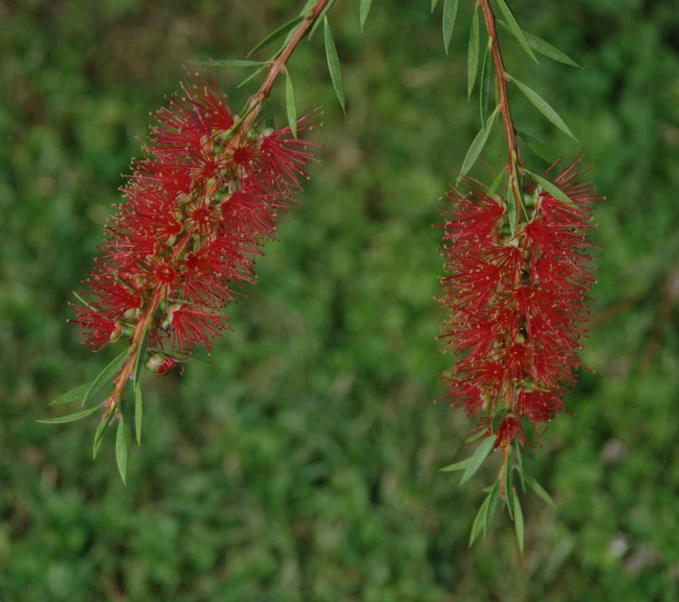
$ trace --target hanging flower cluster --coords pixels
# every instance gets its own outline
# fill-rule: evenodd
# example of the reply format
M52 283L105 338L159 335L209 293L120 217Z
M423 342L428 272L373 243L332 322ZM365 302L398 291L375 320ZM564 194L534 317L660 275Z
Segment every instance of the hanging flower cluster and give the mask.
M476 432L486 436L495 435L494 446L504 448L515 440L522 444L564 408L562 393L576 383L576 369L582 365L577 355L588 316L587 295L593 283L593 266L588 253L591 205L596 193L591 183L577 184L579 157L552 181L571 200L567 204L534 182L525 191L525 209L515 229L509 221L516 219L506 199L467 179L468 192L463 194L455 189L448 197L453 203L446 215L443 249L449 275L441 279L445 290L444 305L449 313L444 335L448 348L457 359L455 367L446 377L449 388L447 396L454 405L462 406L471 418L478 418Z
M154 114L160 125L153 128L144 150L144 158L132 164L134 173L123 190L126 200L105 228L106 238L103 252L87 282L87 305L75 308L85 343L97 348L124 337L132 337L142 329L147 330L150 348L171 349L171 356L157 352L143 359L150 370L163 375L178 362L172 355L186 356L196 344L203 343L210 352L212 339L228 326L223 310L235 295L233 288L255 280L254 259L262 254L261 245L275 236L277 215L293 203L300 176L306 176L302 167L312 159L306 148L311 143L294 138L289 127L276 131L258 129L257 125L233 115L227 100L221 94L214 79L195 73L183 86L183 93L171 99L170 106ZM298 120L297 133L313 127L314 112Z

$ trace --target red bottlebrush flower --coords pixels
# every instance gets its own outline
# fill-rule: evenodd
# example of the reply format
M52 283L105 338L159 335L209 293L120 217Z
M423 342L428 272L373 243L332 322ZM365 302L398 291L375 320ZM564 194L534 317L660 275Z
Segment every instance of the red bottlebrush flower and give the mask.
M137 330L147 331L153 347L158 348L168 344L181 355L189 354L192 347L202 342L210 352L212 338L220 334L228 324L222 310L233 297L232 286L255 281L254 259L262 254L260 247L274 236L277 213L294 203L293 191L299 187L298 178L306 175L301 168L313 159L306 148L313 143L294 138L288 127L275 132L258 130L258 125L236 119L214 80L196 73L182 87L182 92L155 115L160 125L153 128L144 149L144 159L132 163L133 173L123 191L126 201L107 225L103 257L97 261L86 292L88 306L76 308L77 320L83 329L83 342L99 347ZM157 373L164 374L178 362L176 358L157 353L154 362L144 362ZM310 129L319 114L315 110L299 119L298 133Z
M578 184L574 181L588 170L578 171L579 157L552 181L573 201L567 204L533 183L524 190L526 206L519 210L520 224L510 224L508 201L499 194L489 195L470 180L466 180L468 192L452 191L448 198L453 203L447 211L442 247L448 275L440 279L446 294L441 301L447 313L443 336L448 350L458 359L454 368L444 376L449 388L447 397L453 405L462 405L471 418L477 417L485 426L491 425L498 412L508 412L496 433L495 447L504 446L515 440L524 441L521 416L535 424L547 422L564 409L562 396L577 380L575 371L582 365L577 355L588 317L587 295L593 283L593 267L588 251L591 246L588 240L592 202L598 199L591 184Z
M507 416L502 422L498 428L494 445L495 448L508 446L516 439L522 446L525 441L525 435L519 418L515 416Z

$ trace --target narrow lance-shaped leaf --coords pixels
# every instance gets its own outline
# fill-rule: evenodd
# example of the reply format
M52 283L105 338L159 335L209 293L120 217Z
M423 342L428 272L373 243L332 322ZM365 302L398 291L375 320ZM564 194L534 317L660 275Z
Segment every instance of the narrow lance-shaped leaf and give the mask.
M133 383L133 387L136 388L138 384L146 352L148 347L149 339L149 328L144 333L140 347L135 360L135 366Z
M486 437L482 443L477 448L470 460L470 462L463 475L460 485L461 486L465 483L476 473L490 453L494 445L495 437Z
M500 479L498 476L488 496L489 500L489 504L484 531L484 538L486 537L488 529L494 517L499 499Z
M515 450L516 467L520 477L523 494L526 492L526 482L523 467L523 463L521 450L517 442Z
M496 108L488 119L486 125L478 133L471 145L463 162L460 172L460 177L465 176L471 169L477 160L487 141L499 111L499 108Z
M468 52L468 100L470 99L475 83L477 75L480 50L480 29L478 13L478 4L477 4L474 11L471 25Z
M520 551L523 555L524 547L524 524L522 511L518 495L514 492L513 498L514 504L513 511L514 509L514 519L517 538L519 545Z
M520 44L530 57L537 63L539 62L532 51L524 35L524 34L515 18L511 9L505 0L496 0L506 20L511 31L518 40Z
M372 0L361 0L360 7L360 26L362 32L366 21L372 4Z
M517 186L520 196L519 200L519 204L523 213L524 217L526 218L526 222L530 221L527 212L526 208L526 204L524 192L521 180L518 171L517 163L513 161L512 165L514 176L515 181L517 182Z
M291 29L300 23L305 19L305 15L300 15L289 21L272 32L261 41L246 55L248 58L258 50L267 46L287 33Z
M485 530L489 504L491 499L488 495L485 499L476 516L472 526L469 543L469 547L471 547L481 531Z
M514 176L510 175L508 187L507 202L507 216L510 229L511 237L514 237L516 229L516 219L517 215L516 208L516 200L514 192L513 182Z
M326 19L327 14L334 4L335 0L331 0L320 13L318 18L314 22L308 37L308 40L310 40L315 32L322 22L324 23Z
M300 16L306 17L308 12L312 9L315 3L315 0L307 0L307 1L298 14ZM282 51L293 36L295 31L294 29L291 29L286 36L283 43L280 48L274 55L276 58Z
M439 0L431 0L431 12L433 13L437 5L438 1Z
M52 401L48 404L51 406L66 404L82 400L87 392L91 386L91 383L87 383L77 387L63 394Z
M190 63L195 64L216 67L239 68L244 68L257 67L261 65L267 64L261 61L243 60L216 60L210 59L201 61L195 60L189 61Z
M471 461L471 457L461 461L444 467L438 470L441 472L451 472L465 470Z
M327 16L324 21L324 26L325 46L328 66L334 88L338 99L344 113L345 111L345 99L341 69L337 52L331 31Z
M446 55L448 52L449 46L453 31L459 4L459 0L445 0L443 12L443 36Z
M114 416L115 412L111 411L105 419L101 421L99 425L95 434L93 445L93 459L96 459L100 446L103 440L104 435L110 424Z
M237 88L241 88L242 87L257 76L258 75L266 68L266 64L261 65L259 68L238 84Z
M129 346L107 366L100 373L91 384L83 399L82 403L83 407L92 395L107 385L118 373L123 366L133 346Z
M289 125L294 138L297 138L297 115L294 88L289 74L286 68L286 108Z
M575 140L577 140L565 123L552 107L540 96L530 88L512 77L514 82L531 102L537 107L539 111L557 127L562 131Z
M142 422L143 416L143 399L141 386L138 383L135 389L135 422L136 438L138 445L141 445Z
M492 62L491 58L492 54L491 50L492 38L489 38L489 42L483 60L480 88L480 110L482 127L484 128L488 118L489 100L492 71Z
M504 470L506 503L508 512L511 520L514 521L514 505L513 498L515 494L513 490L513 472L508 464L505 471Z
M529 486L540 498L554 509L559 509L550 494L533 478L528 476L527 481Z
M527 170L525 170L527 174L535 180L540 186L555 198L560 201L576 209L577 209L577 205L560 189L550 181L542 177Z
M55 424L71 422L78 420L87 416L95 412L100 409L98 405L94 407L70 415L48 419L41 419L36 421L38 422L48 424Z
M264 114L265 112L265 124L267 128L276 129L275 124L275 118L272 105L269 98L265 103Z
M495 194L499 187L505 175L504 169L497 174L493 182L486 192L487 196L491 197Z
M119 471L124 484L126 484L128 460L130 449L127 443L127 437L125 431L125 422L122 417L119 419L116 436L116 446L115 450L116 454L116 460Z
M582 67L575 61L563 52L551 44L540 38L524 30L521 30L529 46L537 52L555 61L571 66L582 69ZM510 28L508 24L501 20L499 20L500 24L514 35L514 31Z
M534 153L551 165L559 160L559 157L540 142L538 140L522 131L518 131L518 135Z

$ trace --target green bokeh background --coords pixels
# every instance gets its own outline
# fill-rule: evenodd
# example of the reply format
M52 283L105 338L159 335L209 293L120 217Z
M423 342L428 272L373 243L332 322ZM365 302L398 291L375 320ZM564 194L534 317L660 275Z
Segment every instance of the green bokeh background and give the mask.
M438 343L439 242L440 200L479 127L476 99L466 101L466 49L472 2L462 2L448 58L442 49L440 8L431 16L427 0L375 0L364 34L359 32L357 0L339 0L330 15L344 72L348 109L345 117L333 97L320 35L300 46L290 65L300 108L318 102L326 107L312 179L259 265L260 281L230 313L233 331L215 344L210 367L190 365L184 377L146 378L144 447L133 449L127 487L118 478L110 434L93 464L90 445L98 419L51 427L35 421L52 415L48 400L94 377L116 349L94 355L81 344L67 303L92 263L107 215L148 127L149 116L179 84L187 58L239 58L263 36L296 13L301 2L214 0L0 0L0 601L378 602L679 600L679 310L679 9L675 0L514 1L515 12L526 29L553 42L584 65L582 72L546 60L533 66L512 37L501 33L508 69L557 108L581 142L576 144L557 131L512 88L511 92L517 124L567 157L586 147L601 194L596 241L604 250L596 293L598 314L583 359L591 366L568 403L577 416L562 416L550 428L540 451L525 453L525 467L550 490L560 507L557 513L533 496L525 497L526 553L520 557L508 518L498 515L487 539L467 549L469 527L499 460L494 456L465 489L437 468L465 457L466 417L432 401L445 392L436 375L449 364ZM244 97L236 72L218 71L219 82L237 106ZM496 168L504 146L499 126L483 155ZM285 122L280 83L273 92L279 123ZM534 170L545 167L539 158L525 154Z

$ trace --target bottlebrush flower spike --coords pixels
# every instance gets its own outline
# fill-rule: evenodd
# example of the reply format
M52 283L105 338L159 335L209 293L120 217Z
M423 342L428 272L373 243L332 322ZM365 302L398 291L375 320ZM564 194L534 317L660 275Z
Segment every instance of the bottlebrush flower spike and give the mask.
M88 305L75 307L84 342L98 349L126 335L132 339L142 330L147 330L152 347L187 356L195 345L202 342L210 352L212 338L221 334L228 322L223 310L242 283L255 281L254 259L261 254L260 246L274 236L276 215L293 203L299 177L306 175L302 167L313 158L306 150L310 142L293 138L288 127L278 131L260 131L254 126L243 131L214 80L197 73L183 85L183 93L154 115L161 124L153 128L144 149L144 159L133 163L133 176L122 190L126 200L106 227L105 256L98 261L87 282L90 288L82 293ZM317 114L313 112L299 119L298 133L310 129Z
M509 205L515 201L498 194L489 195L479 182L465 179L466 192L454 190L447 196L452 205L447 209L442 249L449 275L441 279L445 292L441 301L448 317L442 335L450 352L458 361L444 377L448 385L447 397L454 406L462 406L471 419L478 419L482 435L494 437L494 447L505 447L515 441L523 445L530 428L534 441L557 414L564 411L563 394L577 382L576 370L582 365L577 355L589 315L588 294L594 281L589 239L592 202L598 198L592 185L575 183L588 169L578 171L580 156L551 182L571 200L570 204L558 199L534 182L525 188L525 219L512 234Z

